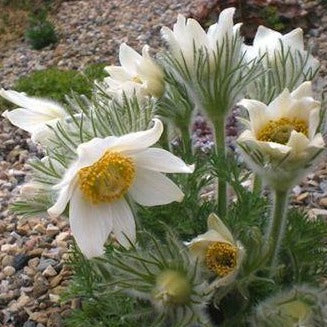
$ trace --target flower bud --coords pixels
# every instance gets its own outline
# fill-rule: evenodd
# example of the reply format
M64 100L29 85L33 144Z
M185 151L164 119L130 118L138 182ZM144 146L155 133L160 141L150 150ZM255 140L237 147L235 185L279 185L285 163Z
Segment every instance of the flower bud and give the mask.
M156 287L153 296L155 302L160 302L164 305L178 305L187 303L190 299L191 291L191 287L190 282L186 276L182 272L171 270L167 270L159 274L156 281Z

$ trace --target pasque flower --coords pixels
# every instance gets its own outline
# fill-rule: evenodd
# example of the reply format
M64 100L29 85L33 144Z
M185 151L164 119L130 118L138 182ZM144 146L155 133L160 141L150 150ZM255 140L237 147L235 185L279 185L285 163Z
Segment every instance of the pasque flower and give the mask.
M309 54L307 52L304 48L303 31L301 28L297 28L288 33L283 35L280 33L264 26L259 26L254 39L252 46L245 46L246 52L245 54L248 60L252 60L256 57L259 57L266 53L268 60L280 60L281 52L284 51L285 55L289 50L295 60L294 54L297 52L305 58L308 56L307 62L304 70L306 71L309 69L313 72L317 70L319 66L319 61ZM292 69L291 64L289 67L285 66L286 70L287 68ZM291 55L288 55L289 60Z
M230 41L235 33L240 29L240 24L233 25L233 16L236 8L227 8L220 13L218 22L210 26L207 33L196 20L191 18L186 19L183 15L178 15L177 21L172 30L167 27L163 27L161 31L163 37L168 44L170 50L176 59L181 63L185 62L188 68L192 69L192 64L195 67L194 59L196 58L194 51L205 50L205 49L209 50L210 57L213 59L212 52L217 52L217 42L221 47L223 43L227 41L226 38Z
M172 181L161 173L192 173L194 168L185 164L182 160L163 149L149 147L158 141L163 131L163 126L160 120L154 118L154 126L148 130L127 134L119 137L111 136L104 138L95 138L78 146L77 151L77 160L73 162L66 172L61 182L53 188L59 192L56 202L47 212L52 216L58 216L64 211L69 201L69 215L72 232L82 252L88 257L101 255L103 251L103 246L109 234L113 233L118 242L127 248L130 242L135 242L135 224L133 214L126 199L127 195L141 205L150 206L167 204L174 201L182 201L184 194Z
M313 161L324 148L324 141L321 133L317 133L320 117L320 102L314 100L312 96L311 86L311 82L305 82L291 93L286 89L272 102L268 106L261 102L254 100L244 99L239 104L245 107L248 111L250 120L245 122L247 128L240 136L237 141L244 153L247 161L254 170L276 190L286 190L302 176L304 170L310 167Z
M109 66L104 69L111 75L103 80L110 87L106 90L112 95L120 94L124 91L127 95L131 95L135 92L140 92L144 95L150 95L158 98L164 93L164 75L162 70L154 61L150 56L149 51L149 46L145 45L142 50L142 56L126 44L124 43L120 45L119 54L119 58L121 66Z
M208 268L208 270L218 276L212 284L212 287L218 287L226 285L232 282L236 277L245 254L245 250L240 242L234 240L233 236L229 230L217 215L211 214L208 218L208 230L207 232L196 237L187 244L192 255L193 255Z
M0 89L0 96L20 107L11 111L5 111L2 115L10 121L14 125L30 133L31 137L34 142L39 141L47 135L51 131L46 125L54 126L59 120L64 119L67 115L63 107L59 104L53 101L34 97L30 97L22 93L10 90Z

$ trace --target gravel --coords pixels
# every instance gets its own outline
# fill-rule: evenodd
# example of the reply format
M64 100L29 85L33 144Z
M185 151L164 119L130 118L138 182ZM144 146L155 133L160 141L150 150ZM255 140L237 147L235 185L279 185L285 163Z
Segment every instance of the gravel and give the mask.
M32 143L27 133L13 126L1 117L0 119L0 296L0 323L6 327L42 327L46 326L59 327L63 326L63 320L76 305L75 300L71 303L59 304L59 294L68 284L71 273L64 263L72 240L67 220L63 218L50 219L46 214L27 219L17 217L9 212L8 207L17 197L29 171L26 161L34 156L43 157L41 148ZM1 87L10 88L17 78L35 70L56 65L63 68L83 69L86 64L103 62L115 64L120 42L126 42L139 51L146 42L155 49L160 49L160 28L164 25L172 26L176 19L177 13L187 14L196 9L197 2L184 0L137 1L127 0L64 1L57 13L52 17L61 39L57 45L38 51L32 50L22 41L0 53L0 75ZM319 214L327 216L327 164L322 162L315 171L293 190L292 201L295 205L309 208L309 213L313 218ZM318 7L317 12L321 13L320 24L309 32L309 41L313 44L318 57L322 60L321 74L316 87L322 88L326 86L323 78L327 72L327 20L326 9ZM209 150L213 145L211 131L203 118L198 117L193 132L195 146ZM235 122L233 117L229 120L228 135L232 141L235 137Z

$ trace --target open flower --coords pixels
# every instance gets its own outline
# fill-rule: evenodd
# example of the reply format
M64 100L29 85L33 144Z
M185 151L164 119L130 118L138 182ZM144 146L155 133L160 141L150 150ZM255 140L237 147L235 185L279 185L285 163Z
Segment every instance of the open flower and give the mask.
M66 117L67 115L63 107L59 104L53 101L34 97L30 97L22 93L10 90L0 89L0 96L20 107L11 111L5 111L2 115L10 121L14 125L30 133L33 142L42 140L50 131L47 125L53 126L60 120Z
M185 164L182 160L162 149L149 147L158 141L163 131L163 126L160 120L155 119L153 127L149 130L127 134L120 137L111 136L104 138L95 138L78 146L77 151L78 158L66 172L61 182L53 187L60 192L56 202L47 212L52 216L58 216L64 211L69 201L69 215L72 232L83 253L88 257L101 255L103 251L103 246L111 231L121 245L128 247L130 241L135 242L135 224L133 215L125 196L128 195L141 205L150 206L167 204L176 201L182 201L184 194L173 182L161 173L192 173L194 168Z
M239 241L235 241L231 233L221 220L215 214L211 214L208 218L208 230L206 233L199 235L187 244L191 253L213 273L218 276L211 285L213 287L220 287L231 283L236 277L245 254L245 250Z
M262 62L268 69L277 65L276 69L282 73L287 82L284 87L289 84L291 84L297 74L299 74L308 80L312 79L319 67L319 61L316 59L304 49L303 32L302 28L297 28L284 35L278 32L263 26L259 26L254 39L252 46L244 45L245 55L248 61L252 61L255 58L259 58L265 54L266 58Z
M146 95L151 95L158 98L164 93L164 75L161 69L149 55L149 48L147 45L142 48L142 55L139 54L125 43L120 45L119 58L121 66L109 66L104 69L111 75L103 80L110 87L106 90L112 95L121 94L124 92L129 95L132 95L134 91L142 93Z
M186 19L183 15L178 15L177 21L172 30L167 27L162 27L161 32L163 37L168 44L170 50L174 57L181 63L185 62L189 69L190 67L195 64L194 59L195 59L194 50L198 51L205 48L210 51L210 58L213 59L212 52L217 52L217 42L220 47L226 41L226 37L230 42L233 36L240 28L240 24L233 25L233 16L236 8L227 8L220 13L218 22L210 26L206 33L199 23L194 19L190 18Z
M267 182L277 190L286 190L302 176L303 170L308 168L312 165L313 161L324 148L324 141L321 133L317 133L320 117L319 113L320 109L320 102L316 101L312 98L311 83L305 82L299 86L296 90L291 93L286 89L272 102L268 106L261 102L254 100L243 99L239 104L245 107L249 113L250 121L246 121L247 129L240 136L237 141L244 153L246 159L251 167Z

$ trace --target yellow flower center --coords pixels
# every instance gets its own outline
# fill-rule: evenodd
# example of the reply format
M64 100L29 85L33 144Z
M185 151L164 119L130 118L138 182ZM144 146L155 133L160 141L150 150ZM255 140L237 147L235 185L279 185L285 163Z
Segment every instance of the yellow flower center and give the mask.
M112 152L108 151L96 162L90 166L80 169L78 173L79 181L79 186L86 199L95 204L107 202L111 202L120 198L127 192L135 177L135 165L131 158L125 156L117 152Z
M206 264L209 270L214 272L221 277L223 277L227 275L235 269L237 262L237 248L229 243L221 242L216 242L208 246L206 253Z
M137 75L133 77L132 80L133 82L141 84L143 83L141 79L138 75Z
M292 131L294 130L308 136L308 125L306 121L300 119L294 118L293 119L287 118L281 118L278 120L271 120L261 129L257 135L257 138L259 141L274 142L282 144L286 144L290 137Z

